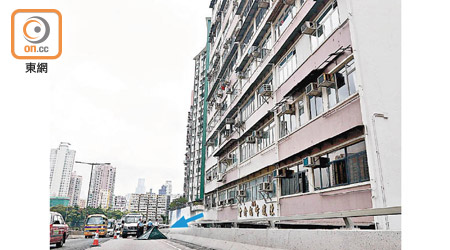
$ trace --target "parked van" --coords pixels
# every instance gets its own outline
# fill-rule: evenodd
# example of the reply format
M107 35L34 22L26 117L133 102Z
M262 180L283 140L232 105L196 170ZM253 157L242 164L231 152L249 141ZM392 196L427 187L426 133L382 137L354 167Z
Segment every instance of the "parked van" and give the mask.
M114 233L116 229L116 220L114 219L110 219L108 220L107 231L107 235L111 237L114 236Z
M143 219L143 215L138 213L131 213L122 217L122 221L121 234L123 238L127 238L130 235L136 235L137 233L137 226L140 218L141 220Z

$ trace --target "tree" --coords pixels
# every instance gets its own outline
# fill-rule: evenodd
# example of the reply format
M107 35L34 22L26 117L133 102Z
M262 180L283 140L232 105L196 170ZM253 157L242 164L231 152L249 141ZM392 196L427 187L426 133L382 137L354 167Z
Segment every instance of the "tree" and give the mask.
M181 198L178 198L172 201L169 205L169 209L171 210L175 210L181 208L186 207L186 203L189 201L185 198L183 197L179 197Z

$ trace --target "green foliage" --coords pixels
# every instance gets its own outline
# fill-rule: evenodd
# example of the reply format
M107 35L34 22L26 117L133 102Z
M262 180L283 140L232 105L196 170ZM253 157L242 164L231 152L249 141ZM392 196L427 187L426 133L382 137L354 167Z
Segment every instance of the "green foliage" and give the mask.
M169 204L169 209L171 210L175 210L181 208L186 207L186 204L188 201L186 198L182 197L179 198L174 200Z
M88 215L97 214L105 214L108 218L119 219L126 213L120 211L116 211L109 209L106 210L101 208L94 208L90 207L86 208L79 208L78 206L70 207L65 207L60 205L50 208L50 211L57 212L61 214L68 225L71 229L78 230L82 230L84 226L85 221Z

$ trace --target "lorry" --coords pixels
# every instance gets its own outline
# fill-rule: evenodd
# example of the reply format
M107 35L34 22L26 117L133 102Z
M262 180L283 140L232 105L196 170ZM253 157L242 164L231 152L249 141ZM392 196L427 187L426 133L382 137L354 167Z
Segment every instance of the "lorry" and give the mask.
M122 217L121 221L122 221L121 229L120 233L122 237L122 238L126 238L130 235L136 235L137 233L139 219L143 220L143 215L138 213L131 213Z

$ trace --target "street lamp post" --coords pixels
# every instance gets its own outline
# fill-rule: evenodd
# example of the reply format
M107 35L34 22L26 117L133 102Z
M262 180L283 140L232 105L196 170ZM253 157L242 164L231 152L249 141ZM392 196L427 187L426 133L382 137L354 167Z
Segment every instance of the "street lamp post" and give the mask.
M110 163L92 163L77 161L74 162L76 163L90 165L91 165L90 179L89 184L88 190L88 194L86 202L86 208L88 207L90 194L91 183L92 177L93 167L97 165L110 165Z

